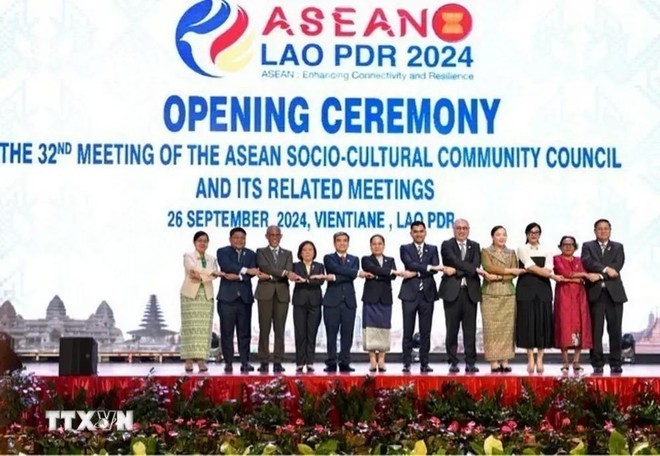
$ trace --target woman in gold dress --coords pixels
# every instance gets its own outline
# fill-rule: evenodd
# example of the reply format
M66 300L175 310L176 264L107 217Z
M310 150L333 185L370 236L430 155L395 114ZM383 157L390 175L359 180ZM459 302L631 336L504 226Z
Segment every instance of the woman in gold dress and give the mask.
M482 303L481 307L483 327L485 359L490 362L492 372L511 372L511 368L508 364L508 360L514 357L516 302L515 288L513 284L514 277L524 273L524 270L517 267L517 259L514 251L506 247L507 233L505 228L498 225L491 229L492 245L482 250L481 257L485 280L482 287Z

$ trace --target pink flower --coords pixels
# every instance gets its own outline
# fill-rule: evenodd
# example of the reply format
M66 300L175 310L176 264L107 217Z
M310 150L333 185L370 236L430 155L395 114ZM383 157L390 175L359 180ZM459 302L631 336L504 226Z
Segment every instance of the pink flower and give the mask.
M468 435L472 434L473 430L474 432L476 428L476 423L473 421L471 421L467 423L467 424L463 429L462 431L464 435Z
M295 424L298 426L303 426L305 424L303 419L299 418L297 420L296 418Z
M605 421L604 429L611 432L616 429L615 428L612 422L608 420Z
M204 426L206 423L206 419L200 418L202 419L198 419L195 424L199 428L205 427Z
M448 430L451 432L457 432L460 428L460 426L458 422L456 421L454 421L449 425Z
M175 424L176 423L180 425L185 421L181 418L179 418L175 420Z
M510 427L506 424L502 426L501 429L500 429L503 434L510 434L512 431L511 427Z
M157 424L154 424L153 426L157 433L158 434L159 434L163 433L164 429L161 425Z
M352 429L354 427L352 422L348 421L344 423L344 426L349 429Z
M441 422L437 417L433 416L429 419L429 421L430 425L435 428L439 428L441 426Z
M571 423L571 422L570 418L566 417L562 419L561 423L561 427L566 427L570 425Z
M549 423L547 419L544 419L541 423L540 429L545 432L554 430L553 426Z

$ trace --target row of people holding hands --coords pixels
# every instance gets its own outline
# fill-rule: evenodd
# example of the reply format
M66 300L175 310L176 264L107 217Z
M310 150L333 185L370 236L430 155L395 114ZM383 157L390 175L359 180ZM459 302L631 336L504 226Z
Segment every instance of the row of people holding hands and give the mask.
M385 371L385 353L390 350L389 336L393 300L392 279L403 278L399 294L403 310L403 372L410 372L412 361L412 338L417 318L420 332L420 371L429 372L430 333L435 301L442 298L445 314L447 351L451 372L458 372L457 340L459 328L463 329L466 373L478 372L475 345L477 306L481 302L485 356L493 372L510 372L509 361L516 345L528 350L528 372L543 373L543 350L555 346L562 348L564 359L563 371L569 371L567 348L576 347L572 368L580 373L579 356L580 348L592 348L591 360L595 372L602 372L604 362L602 348L603 319L607 317L610 336L610 364L613 372L620 372L620 324L625 293L619 275L623 262L623 245L609 241L610 223L601 219L594 225L600 258L591 258L593 248L587 243L583 249L583 262L573 255L578 246L574 237L564 235L559 246L563 254L554 256L540 246L541 227L533 222L526 227L527 244L514 251L506 247L507 232L503 226L496 226L491 230L492 244L484 249L469 238L469 222L459 218L453 225L454 236L442 243L441 249L425 242L427 232L423 221L413 222L410 227L411 243L400 246L401 270L394 258L384 255L385 239L379 234L370 238L371 254L360 259L348 253L350 235L340 231L333 236L335 252L324 256L322 263L316 261L316 247L312 241L301 242L297 252L298 262L293 263L293 252L280 247L282 233L278 226L267 227L268 246L253 251L245 248L246 232L240 227L230 230L229 246L218 249L216 258L207 254L208 234L199 231L194 237L195 251L184 255L185 278L181 290L181 354L187 371L192 371L195 359L204 373L212 321L213 278L221 277L217 298L221 345L227 373L233 370L233 333L237 334L241 372L253 371L249 358L252 304L255 298L258 304L260 372L268 372L270 360L270 330L274 329L273 371L283 372L284 330L290 302L293 306L297 371L313 371L317 330L323 319L328 340L325 372L351 372L350 357L357 304L353 283L356 278L365 279L362 301L363 343L370 356L370 370ZM554 314L550 280L557 281ZM439 288L432 277L439 272L443 274ZM256 277L259 281L253 296L251 280ZM588 286L591 306L587 304L584 282ZM291 296L288 283L296 283ZM615 342L618 324L619 350ZM337 354L337 335L342 346Z

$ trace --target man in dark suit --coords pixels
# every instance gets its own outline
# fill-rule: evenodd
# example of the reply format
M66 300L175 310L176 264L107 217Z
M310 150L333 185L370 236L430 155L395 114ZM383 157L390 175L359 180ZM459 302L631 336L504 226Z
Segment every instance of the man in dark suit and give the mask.
M280 228L276 226L269 226L266 233L267 247L257 249L257 265L260 271L259 278L255 293L258 305L259 327L259 338L258 355L260 362L259 372L267 373L269 369L269 345L271 325L274 331L273 371L277 373L284 372L282 364L284 353L284 334L290 298L289 279L295 280L296 276L292 271L292 251L279 247L282 236Z
M596 374L603 374L604 359L602 343L603 331L603 326L606 319L609 338L609 361L611 373L616 374L622 373L621 346L623 305L628 299L621 279L620 272L624 265L625 259L623 244L610 240L611 228L610 222L605 219L600 219L593 224L596 240L583 243L581 259L585 268L589 273L598 274L599 280L590 281L586 282L587 294L590 305L594 348L590 351L591 363Z
M241 372L248 372L255 369L249 364L252 306L254 299L252 289L251 279L259 273L256 264L256 255L254 251L245 248L246 238L246 231L239 226L230 231L229 246L218 249L217 258L221 271L225 273L221 278L217 299L217 306L220 317L220 334L222 351L225 362L225 372L231 372L234 355L233 340L233 334L236 329L241 367Z
M456 219L453 226L454 237L443 242L441 246L441 256L444 267L444 272L439 289L439 297L443 299L446 327L446 349L450 364L449 373L459 373L457 352L459 327L462 326L465 353L466 373L475 373L480 370L475 366L476 360L476 331L477 309L478 303L481 299L479 268L480 264L480 247L478 243L468 239L470 227L466 219Z
M438 289L433 276L439 271L443 271L443 267L439 265L440 260L436 246L425 243L426 227L423 221L414 221L409 228L413 243L400 246L400 256L405 268L410 274L406 274L400 289L399 298L402 302L403 312L403 373L409 373L412 360L413 333L415 326L415 317L419 315L420 349L420 372L425 373L434 371L429 365L430 337L434 306L434 302L438 299Z
M338 367L341 372L352 372L356 370L350 366L350 352L353 341L353 335L357 304L353 282L356 277L374 277L370 274L359 271L359 259L355 256L347 254L349 243L349 235L343 231L334 234L333 239L336 252L324 256L324 265L329 278L323 302L323 316L327 338L327 357L325 372L336 372ZM339 358L337 358L337 336L339 332L341 343Z

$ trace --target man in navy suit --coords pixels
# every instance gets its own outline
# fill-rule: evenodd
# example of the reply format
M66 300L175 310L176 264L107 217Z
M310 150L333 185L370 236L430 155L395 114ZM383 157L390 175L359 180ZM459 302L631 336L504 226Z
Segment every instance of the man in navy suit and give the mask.
M465 355L466 373L475 373L480 371L475 365L477 355L476 350L476 332L477 310L478 303L481 299L480 280L480 247L478 243L468 239L470 227L468 221L464 219L456 219L453 225L454 237L443 242L441 246L441 256L444 267L444 272L439 289L439 295L443 302L446 325L446 349L450 364L449 373L459 373L457 352L459 328L462 326Z
M621 279L620 272L624 265L625 259L623 244L610 240L611 228L610 222L605 219L598 219L594 225L596 240L583 243L581 258L586 271L598 275L598 280L586 281L587 295L590 303L591 319L593 330L593 348L590 353L591 363L596 374L603 374L604 358L602 342L603 334L603 326L606 319L609 338L609 361L611 374L622 374L621 346L623 305L628 299Z
M438 290L433 275L444 269L440 264L437 246L425 244L426 227L423 221L414 221L409 228L413 243L400 246L400 255L406 271L413 273L405 276L400 289L399 298L402 302L403 310L403 373L409 373L412 360L413 333L415 326L415 317L419 315L420 349L420 372L425 373L434 371L429 365L430 337L434 306L434 302L438 299Z
M325 372L336 372L338 367L341 372L351 372L356 370L350 366L350 352L352 345L357 303L353 281L358 277L363 278L368 277L373 278L372 274L359 271L359 261L358 257L348 254L349 236L346 232L338 232L333 235L333 239L336 252L324 256L324 263L326 274L330 276L323 302L323 316L327 338L327 357ZM341 340L339 358L337 358L337 336L339 332Z
M254 251L245 248L246 238L246 231L239 226L230 231L229 246L218 249L217 258L221 271L225 273L221 280L217 297L217 307L220 318L220 332L221 346L225 363L225 372L231 372L234 356L233 333L237 331L239 354L241 365L241 372L248 372L255 369L249 363L251 332L252 307L254 299L251 279L259 274L256 263L256 255Z

